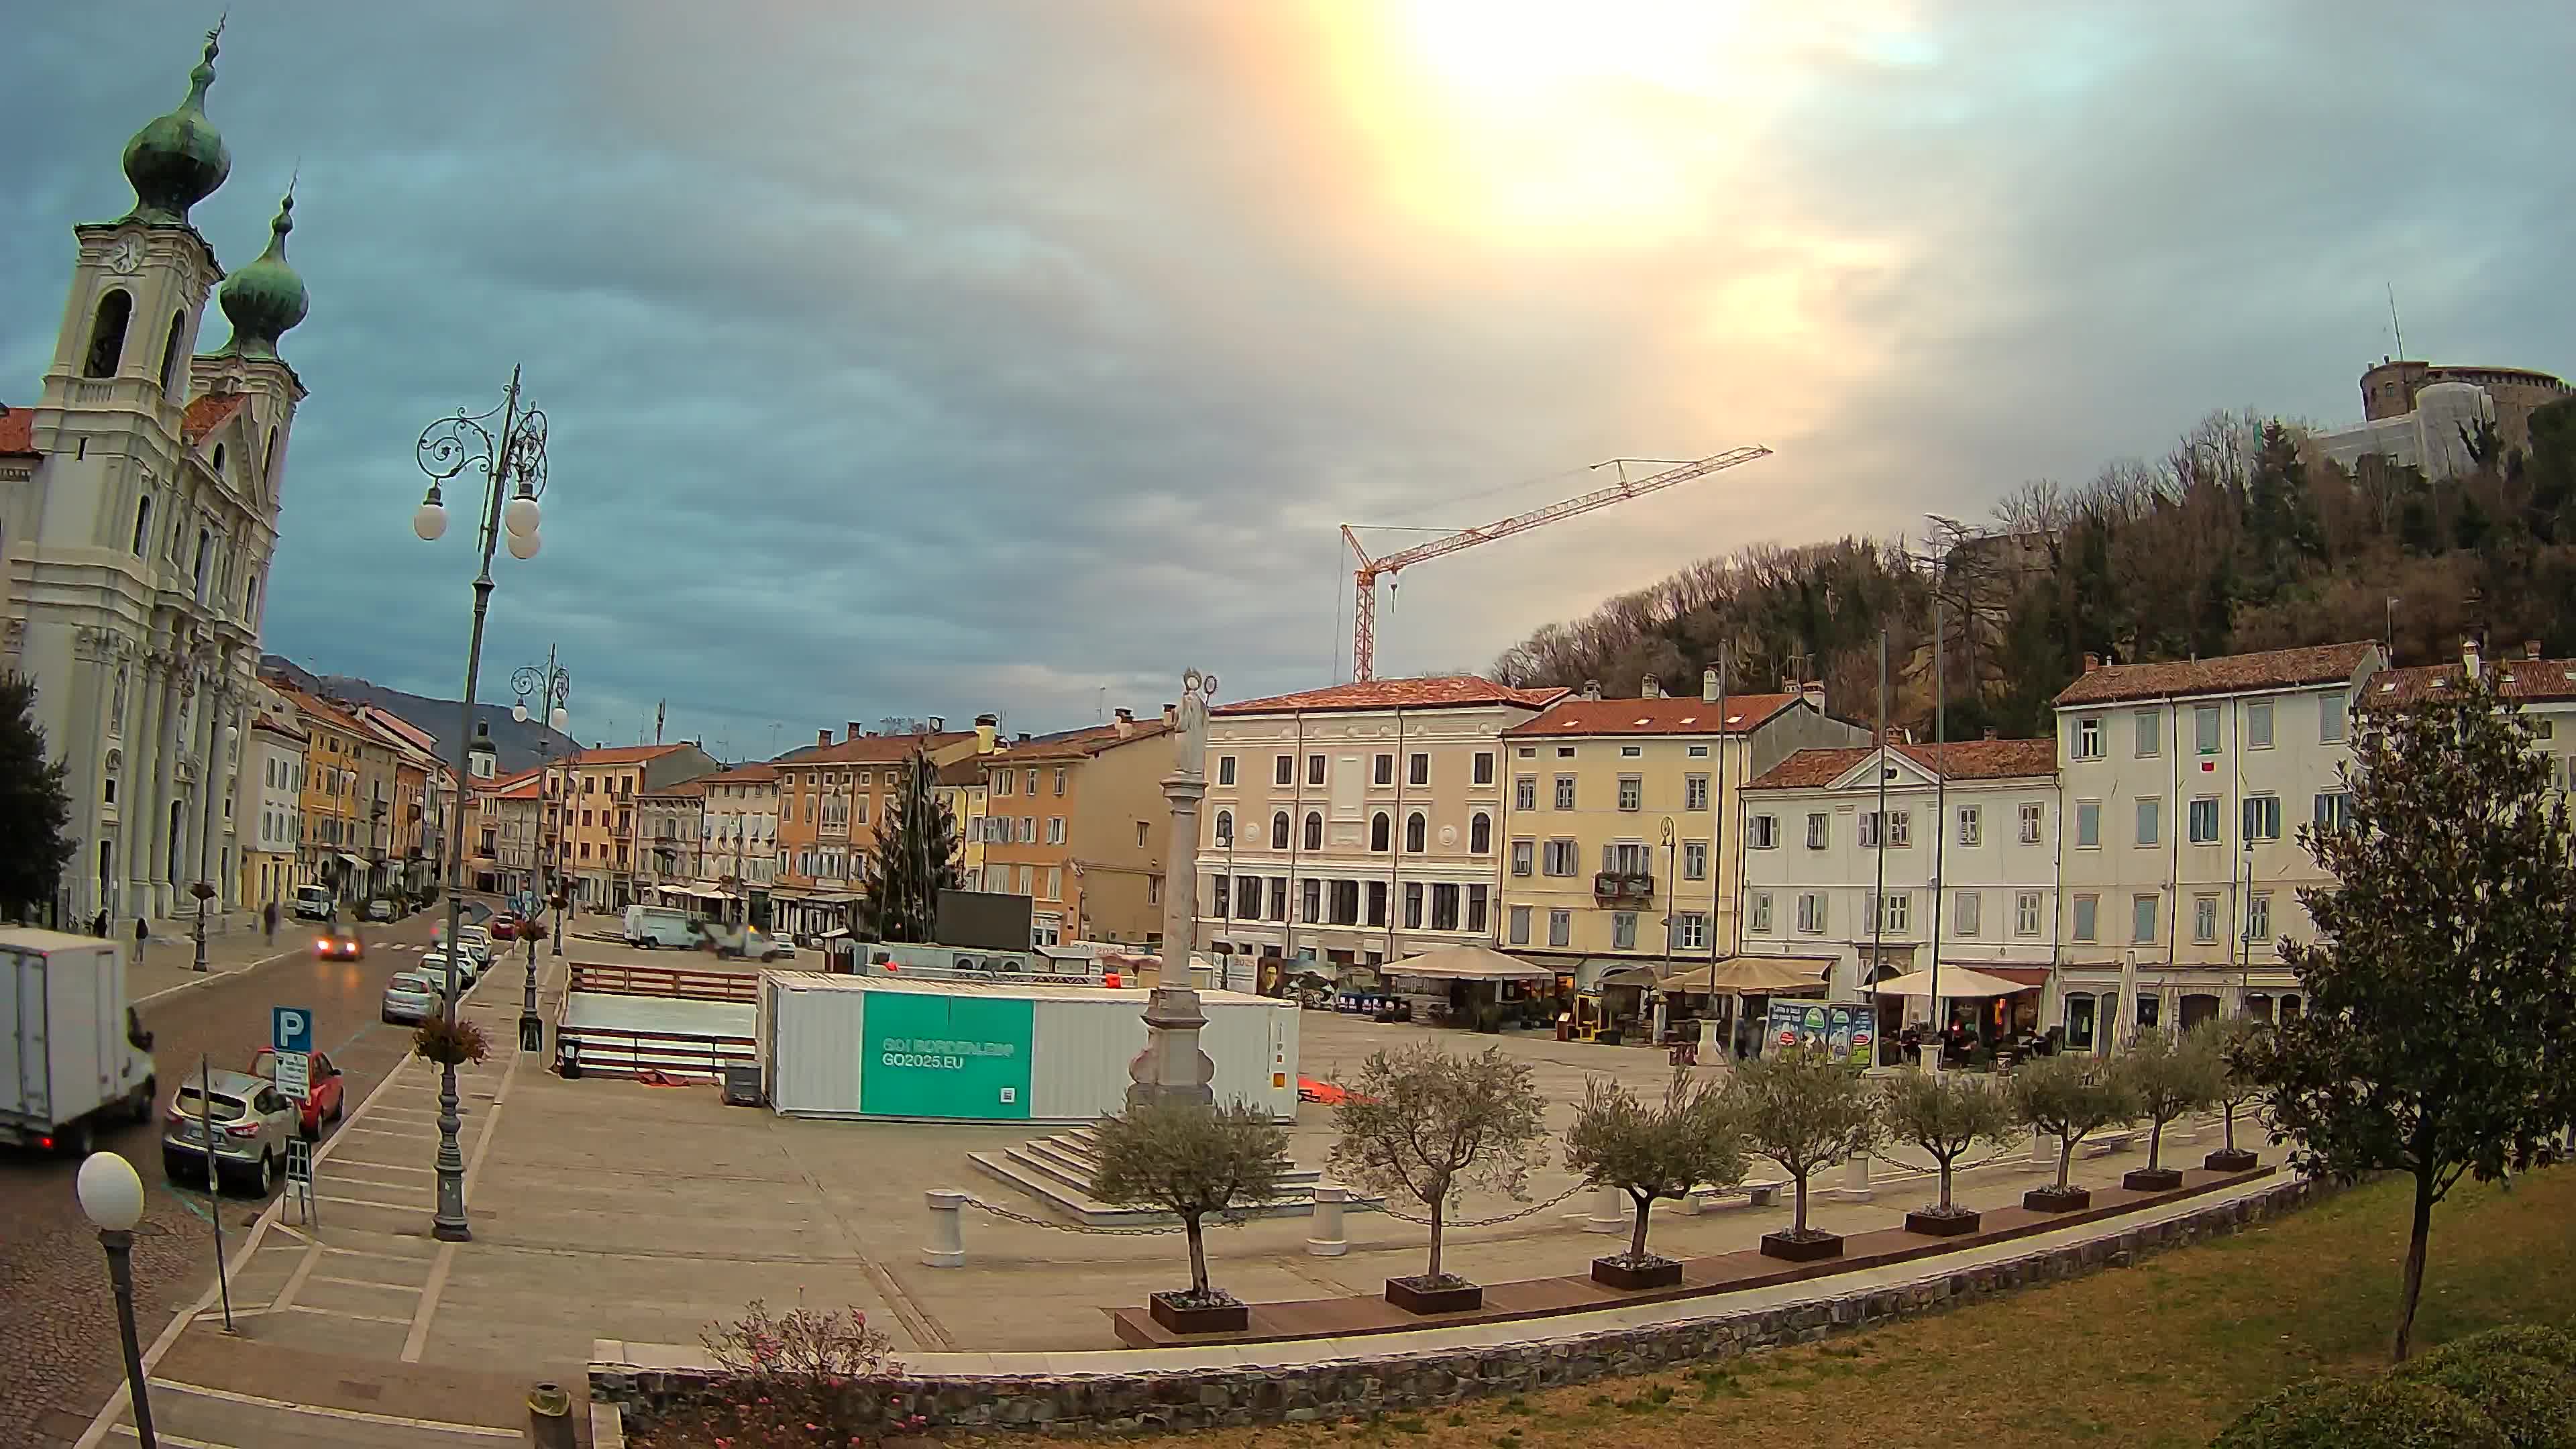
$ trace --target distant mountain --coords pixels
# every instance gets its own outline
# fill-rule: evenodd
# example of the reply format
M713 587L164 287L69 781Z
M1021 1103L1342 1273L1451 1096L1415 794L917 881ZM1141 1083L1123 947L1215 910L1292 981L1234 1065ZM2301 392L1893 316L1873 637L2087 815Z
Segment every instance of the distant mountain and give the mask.
M345 676L315 675L276 655L263 655L261 672L281 676L297 687L332 700L371 705L388 711L437 738L440 758L462 765L465 742L458 737L458 701L427 697L379 686L363 679ZM505 697L498 705L477 701L476 717L488 724L500 773L506 775L537 766L549 757L562 758L576 749L575 741L534 719L522 724L512 718L513 701Z

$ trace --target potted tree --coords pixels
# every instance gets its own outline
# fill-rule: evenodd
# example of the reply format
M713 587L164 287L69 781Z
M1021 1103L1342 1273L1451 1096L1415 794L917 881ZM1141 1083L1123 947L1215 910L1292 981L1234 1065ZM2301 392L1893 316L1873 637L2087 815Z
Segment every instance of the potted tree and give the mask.
M1626 1253L1593 1259L1591 1279L1606 1286L1634 1290L1673 1286L1682 1280L1682 1264L1647 1252L1650 1209L1657 1198L1683 1198L1700 1185L1726 1188L1741 1180L1747 1165L1745 1147L1721 1081L1701 1080L1685 1070L1674 1072L1660 1107L1648 1105L1619 1083L1592 1078L1566 1137L1566 1165L1593 1187L1617 1187L1632 1197L1635 1214L1631 1245Z
M2024 1194L2023 1207L2037 1212L2071 1212L2090 1207L2090 1191L2070 1184L2072 1156L2082 1140L2105 1127L2134 1120L2137 1115L2125 1076L2091 1055L2044 1056L2016 1069L2008 1089L2014 1117L2042 1135L2057 1137L2060 1147L2057 1177L2054 1186L2030 1190Z
M2117 1070L2125 1077L2138 1115L2150 1123L2150 1157L2147 1165L2124 1174L2121 1186L2131 1191L2170 1191L2183 1185L2182 1171L2161 1164L2161 1137L2167 1125L2212 1100L2220 1089L2221 1066L2206 1033L2178 1034L2166 1031L2146 1031L2118 1062Z
M1472 1056L1454 1056L1427 1042L1410 1048L1372 1053L1334 1111L1339 1136L1330 1156L1335 1172L1349 1183L1420 1202L1428 1211L1429 1257L1423 1274L1385 1280L1385 1300L1414 1314L1464 1311L1482 1307L1481 1287L1442 1270L1444 1216L1468 1186L1484 1186L1521 1199L1529 1170L1544 1160L1542 1106L1528 1069L1495 1047Z
M1099 1120L1092 1139L1098 1159L1090 1189L1097 1199L1114 1205L1157 1208L1179 1217L1187 1242L1193 1284L1187 1292L1154 1292L1148 1306L1154 1320L1175 1333L1240 1332L1249 1326L1246 1305L1209 1283L1203 1227L1209 1215L1238 1221L1239 1210L1274 1200L1286 1165L1287 1131L1267 1116L1239 1102L1219 1108L1192 1102L1149 1102Z
M2010 1101L1985 1078L1974 1074L1901 1071L1881 1088L1880 1105L1889 1138L1925 1150L1938 1165L1938 1200L1933 1206L1907 1212L1906 1231L1935 1236L1963 1235L1977 1231L1982 1217L1978 1212L1953 1205L1953 1177L1956 1161L1979 1144L2003 1145L2011 1141L2016 1123Z
M1729 1092L1731 1106L1752 1152L1775 1163L1790 1177L1794 1190L1793 1226L1762 1236L1759 1249L1766 1255L1802 1263L1841 1255L1841 1235L1808 1227L1810 1176L1870 1148L1879 1138L1874 1095L1856 1070L1828 1053L1798 1046L1780 1049L1736 1066Z
M2210 1022L2203 1029L2213 1037L2209 1047L2218 1059L2218 1089L2212 1101L2221 1111L2225 1145L2205 1157L2203 1165L2209 1171L2232 1173L2249 1171L2260 1164L2256 1152L2239 1148L2235 1133L2235 1119L2262 1094L2262 1083L2253 1069L2269 1042L2270 1024L2250 1016Z

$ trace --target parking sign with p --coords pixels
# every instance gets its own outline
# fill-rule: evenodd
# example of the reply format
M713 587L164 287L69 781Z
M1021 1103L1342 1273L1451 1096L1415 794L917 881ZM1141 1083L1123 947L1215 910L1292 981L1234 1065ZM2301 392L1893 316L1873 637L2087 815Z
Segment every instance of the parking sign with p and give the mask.
M278 1006L272 1008L272 1047L278 1052L308 1053L312 1051L312 1021L310 1009Z

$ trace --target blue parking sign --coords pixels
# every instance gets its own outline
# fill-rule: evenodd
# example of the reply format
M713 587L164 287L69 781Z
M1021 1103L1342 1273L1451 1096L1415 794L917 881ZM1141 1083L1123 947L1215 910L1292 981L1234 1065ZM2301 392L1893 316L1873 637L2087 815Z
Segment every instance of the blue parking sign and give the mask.
M278 1052L308 1053L312 1051L312 1021L310 1009L278 1006L272 1008L272 1047Z

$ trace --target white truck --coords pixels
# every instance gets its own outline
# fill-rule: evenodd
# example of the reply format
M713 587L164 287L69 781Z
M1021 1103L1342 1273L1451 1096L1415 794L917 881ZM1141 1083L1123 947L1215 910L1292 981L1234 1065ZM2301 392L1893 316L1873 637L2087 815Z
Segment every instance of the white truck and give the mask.
M125 955L117 942L34 929L0 929L0 1141L86 1155L97 1127L151 1120L158 1090L150 1054L151 1041L126 999Z

